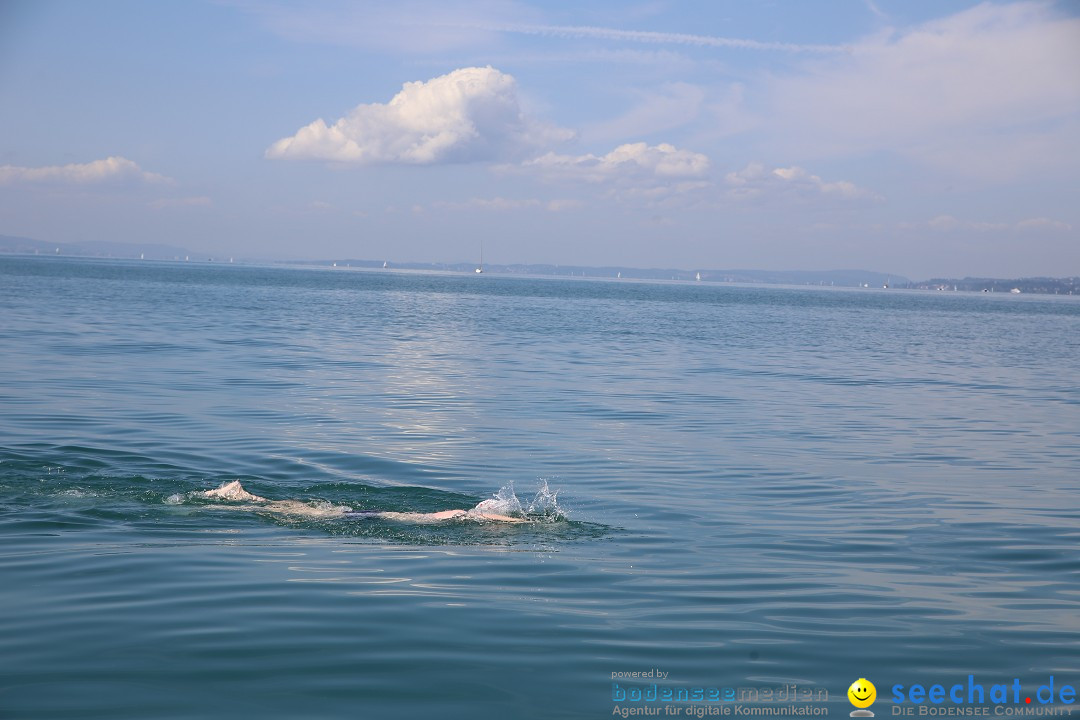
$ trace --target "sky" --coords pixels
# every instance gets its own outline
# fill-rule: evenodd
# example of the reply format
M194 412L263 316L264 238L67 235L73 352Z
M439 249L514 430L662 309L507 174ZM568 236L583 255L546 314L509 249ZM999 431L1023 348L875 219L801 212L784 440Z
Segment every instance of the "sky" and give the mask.
M331 2L0 0L0 233L56 242L111 241L178 245L197 253L258 259L367 259L397 262L472 262L483 248L485 262L711 269L819 270L857 268L911 277L1080 275L1080 4L1073 2L943 2L926 0L529 2L510 0Z

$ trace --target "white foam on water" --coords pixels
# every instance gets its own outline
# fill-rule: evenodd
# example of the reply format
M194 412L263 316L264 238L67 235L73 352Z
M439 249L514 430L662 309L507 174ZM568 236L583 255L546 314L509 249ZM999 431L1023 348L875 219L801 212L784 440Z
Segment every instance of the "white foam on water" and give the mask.
M57 493L57 496L64 497L80 498L89 497L96 497L97 493L76 488L71 488L73 489L64 490Z

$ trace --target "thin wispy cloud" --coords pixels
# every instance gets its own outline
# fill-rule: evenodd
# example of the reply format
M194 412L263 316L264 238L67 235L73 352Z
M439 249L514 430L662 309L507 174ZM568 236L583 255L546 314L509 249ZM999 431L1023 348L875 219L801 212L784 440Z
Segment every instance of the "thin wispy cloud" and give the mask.
M463 202L439 201L433 203L433 208L459 211L477 210L496 211L507 211L542 207L541 200L534 198L518 199L498 197L486 198L475 197Z
M502 166L495 168L502 173L525 173L554 185L579 184L597 188L596 198L646 206L717 207L750 203L789 208L812 205L837 207L855 202L874 203L884 200L879 194L846 180L827 180L798 166L768 168L760 163L751 163L742 169L726 173L718 182L710 178L711 160L707 155L664 143L653 146L641 142L621 145L607 154L564 155L550 152L516 166Z
M158 174L145 171L135 162L121 156L111 156L107 158L86 163L73 163L64 165L33 167L6 165L0 166L0 185L29 184L66 184L85 185L129 181L149 183L172 183L171 178Z
M492 198L478 197L473 197L465 201L436 201L430 205L432 210L445 210L459 212L495 212L499 213L519 211L542 210L549 212L561 212L578 209L584 205L580 199L558 198L546 201L536 198L509 198L497 196Z
M866 6L871 13L881 20L885 21L889 21L889 16L878 7L874 0L864 0Z
M788 195L806 198L831 198L845 200L868 199L881 200L876 194L845 180L828 181L797 166L769 169L759 163L752 163L741 170L728 173L724 179L727 197L740 200L783 197Z
M930 230L942 232L964 231L991 232L1019 231L1026 232L1036 231L1047 232L1069 232L1073 229L1071 224L1058 220L1045 217L1036 217L1024 219L1016 222L986 221L957 218L951 215L939 215L929 220L920 222L902 222L897 226L902 230Z
M612 181L650 181L704 177L709 167L709 160L706 155L665 144L650 146L643 142L622 145L602 156L590 154L573 156L548 153L523 164L524 169L536 172L547 179L560 181L577 180L593 183Z
M493 168L501 175L522 175L537 178L550 187L575 188L579 194L576 202L561 198L553 199L547 206L550 211L577 209L583 196L593 203L606 204L612 202L640 207L651 207L659 203L680 203L684 205L697 201L703 192L707 193L713 184L707 179L711 163L707 155L664 143L655 145L640 142L620 145L604 155L591 154L571 155L549 152L517 165L504 165Z
M201 207L212 207L213 201L208 196L190 196L188 197L164 198L155 200L149 203L149 206L155 209L178 208Z
M838 156L883 151L904 156L947 172L979 179L1014 180L1019 175L1070 162L1068 150L1077 148L1077 124L1080 119L1080 88L1076 70L1080 65L1080 19L1042 1L1007 4L983 4L909 28L870 37L855 44L850 54L805 62L798 72L773 75L764 84L769 132L782 152L818 156Z
M790 43L694 34L622 29L592 26L508 24L510 25L478 25L476 29L507 33L570 38L595 39L624 42L722 48L761 51L777 51L791 53L845 53L851 48L843 45L811 44Z
M631 138L636 139L658 132L669 131L690 124L697 120L706 101L705 89L692 84L679 82L668 84L652 92L632 92L636 100L634 107L619 117L593 124L583 129L582 136L585 141Z
M424 53L472 47L488 42L500 34L541 36L570 39L587 39L659 45L672 45L786 53L837 53L849 50L843 45L766 41L746 38L644 30L635 30L589 25L564 25L539 22L546 14L541 8L521 3L461 3L453 5L422 0L393 4L362 3L296 4L256 3L237 0L239 6L259 17L270 30L291 40L377 47L395 47L399 50Z

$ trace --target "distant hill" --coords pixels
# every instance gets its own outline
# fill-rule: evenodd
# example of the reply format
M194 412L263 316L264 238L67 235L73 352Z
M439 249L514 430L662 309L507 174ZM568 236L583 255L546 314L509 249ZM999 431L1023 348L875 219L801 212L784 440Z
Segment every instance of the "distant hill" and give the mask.
M190 251L181 247L159 244L142 244L100 241L73 243L51 243L23 237L0 235L0 253L39 254L131 259L143 257L154 260L181 259L193 255Z

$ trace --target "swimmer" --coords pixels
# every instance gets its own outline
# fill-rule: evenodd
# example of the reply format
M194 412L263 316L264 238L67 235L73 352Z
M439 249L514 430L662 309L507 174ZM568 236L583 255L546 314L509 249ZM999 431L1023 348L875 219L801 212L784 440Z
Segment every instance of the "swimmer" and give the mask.
M492 521L506 523L524 523L528 520L493 511L498 501L485 499L470 510L457 509L426 513L365 510L355 511L348 507L327 504L313 505L294 500L270 500L253 494L245 490L239 481L225 482L217 489L196 493L199 497L240 502L255 503L241 508L286 515L316 518L377 518L395 521L418 523L435 523L452 520Z

